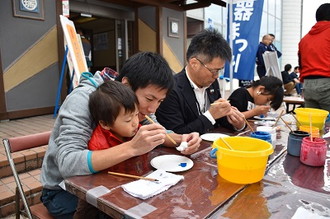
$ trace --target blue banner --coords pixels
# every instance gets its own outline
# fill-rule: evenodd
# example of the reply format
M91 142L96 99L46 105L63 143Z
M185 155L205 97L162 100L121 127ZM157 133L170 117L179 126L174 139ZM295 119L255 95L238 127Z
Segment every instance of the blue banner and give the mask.
M232 33L231 33L233 41L233 78L244 80L254 80L255 61L259 42L260 27L263 5L264 0L248 0L234 1L232 9L233 9ZM225 77L229 77L230 72L229 69L229 65L227 62L225 70ZM228 7L228 23L227 27L230 28L230 20L229 16L230 12L230 7ZM229 43L230 35L227 36L228 41ZM228 34L231 34L228 28Z

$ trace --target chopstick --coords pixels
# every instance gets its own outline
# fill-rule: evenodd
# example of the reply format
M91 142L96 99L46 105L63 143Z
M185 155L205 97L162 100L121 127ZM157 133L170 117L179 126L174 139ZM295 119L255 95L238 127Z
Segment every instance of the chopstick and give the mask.
M177 146L177 144L173 138L166 133L167 138L175 145ZM145 115L145 118L151 123L156 123L147 115Z
M243 118L245 121L245 122L252 132L254 132L253 128L252 127L246 119L244 115Z
M108 171L108 174L112 175L121 176L132 178L137 179L141 179L151 181L160 181L157 179L151 178L140 176L128 174L121 173Z
M217 105L221 103L222 102L216 102L209 104L212 106L213 105Z
M230 102L227 100L221 100L223 101L214 102L210 104L211 106L221 104L219 103Z

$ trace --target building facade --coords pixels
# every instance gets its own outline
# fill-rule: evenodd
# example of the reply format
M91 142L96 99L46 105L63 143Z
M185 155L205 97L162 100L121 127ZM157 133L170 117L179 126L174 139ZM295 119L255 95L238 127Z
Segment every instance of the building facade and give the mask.
M69 85L69 79L66 72L63 84L59 84L64 56L64 39L59 17L63 12L63 2L69 2L70 15L69 19L73 21L76 27L84 30L84 35L90 40L92 47L92 62L91 73L108 66L119 71L125 60L133 54L140 51L150 51L159 53L165 57L174 72L180 72L185 65L185 52L192 36L203 29L210 27L217 28L225 37L227 33L227 14L226 2L219 0L196 0L182 1L134 0L71 0L53 1L37 0L38 5L28 4L35 8L23 8L25 1L15 0L0 1L0 18L2 22L0 29L0 120L11 119L53 113L58 93L62 102L66 96ZM284 1L280 0L264 0L264 5L261 25L260 38L267 33L273 33L276 37L275 45L283 54L279 61L281 70L287 62L294 66L298 64L297 51L299 42L302 36L303 17L306 12L303 0Z
M86 37L90 40L92 49L92 64L91 71L100 70L107 65L118 71L126 59L133 54L140 51L150 51L159 53L166 58L174 72L180 71L184 65L186 45L186 10L210 6L210 1L194 1L190 3L183 3L179 1L133 0L120 1L116 0L73 0L51 1L39 0L35 1L5 0L0 2L0 18L2 22L0 29L0 120L12 119L52 113L58 97L63 101L70 86L67 73L64 77L64 82L59 85L64 55L64 39L59 17L63 12L63 3L69 3L70 15L69 19L74 21L76 27L84 29ZM218 0L211 1L225 7L225 2Z

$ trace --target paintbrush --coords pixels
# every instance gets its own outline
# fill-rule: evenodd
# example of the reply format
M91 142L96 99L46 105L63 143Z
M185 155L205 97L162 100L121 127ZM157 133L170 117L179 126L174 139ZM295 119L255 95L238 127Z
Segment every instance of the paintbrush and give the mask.
M177 146L177 144L173 138L166 133L167 138L175 145ZM147 115L145 115L145 118L151 123L156 123Z
M108 171L108 174L112 175L121 176L132 178L137 179L141 179L151 181L160 181L157 179L151 178L140 176L128 174L121 173Z
M252 133L253 131L254 133L254 130L247 120L246 119L244 115L243 118L245 121L245 122L250 129Z
M284 111L285 110L282 110L276 121L273 126L274 128L276 126L280 118L281 118Z

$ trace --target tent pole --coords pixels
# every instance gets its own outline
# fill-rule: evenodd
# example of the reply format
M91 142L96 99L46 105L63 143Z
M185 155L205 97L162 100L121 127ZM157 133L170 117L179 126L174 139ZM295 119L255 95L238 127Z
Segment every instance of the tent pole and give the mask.
M230 0L229 3L229 35L230 39L229 40L230 49L231 47L232 51L233 53L233 0ZM234 92L233 91L233 59L230 63L229 67L230 73L230 93Z

